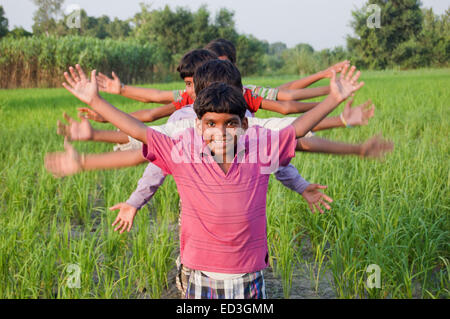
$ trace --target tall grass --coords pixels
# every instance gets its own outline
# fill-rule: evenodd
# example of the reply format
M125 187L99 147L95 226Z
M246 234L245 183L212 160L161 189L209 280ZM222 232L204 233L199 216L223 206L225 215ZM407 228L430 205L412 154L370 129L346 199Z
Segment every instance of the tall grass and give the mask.
M78 63L89 69L95 69L109 75L114 70L124 83L153 82L155 74L153 72L157 63L157 56L155 46L148 44L142 44L132 39L124 40L101 39L75 36L61 37L33 37L23 38L3 38L0 42L0 88L39 87L59 87L64 79L62 75L70 66Z
M299 195L286 189L271 177L267 202L268 236L272 264L276 275L281 280L286 298L295 293L293 282L297 275L306 276L313 290L320 294L324 278L331 278L331 285L337 298L449 298L449 182L449 94L450 70L419 70L407 72L372 72L362 74L366 85L356 96L356 104L371 98L377 107L375 117L366 128L338 129L318 134L331 139L352 142L361 141L380 131L395 142L395 151L383 162L369 161L351 157L340 157L299 153L292 162L307 180L330 186L325 192L335 200L329 213L313 215ZM158 298L170 283L167 275L173 270L178 244L176 232L178 194L173 179L168 178L149 205L139 211L132 232L118 235L111 226L116 214L106 208L126 199L135 187L144 167L112 171L90 172L57 180L47 173L42 165L45 152L62 150L62 138L56 135L55 124L64 110L74 115L79 102L63 89L0 90L0 186L0 298ZM379 264L381 271L381 288L367 288L367 268L370 264ZM143 108L143 104L108 94L107 99L127 112ZM83 152L102 152L112 150L110 145L80 142L74 145ZM246 83L276 86L293 78L248 78ZM81 288L70 288L68 284L71 274L68 270L70 264L79 265ZM165 89L182 88L181 82L154 86ZM259 116L274 116L270 112L260 111ZM301 266L306 266L307 271L299 273Z

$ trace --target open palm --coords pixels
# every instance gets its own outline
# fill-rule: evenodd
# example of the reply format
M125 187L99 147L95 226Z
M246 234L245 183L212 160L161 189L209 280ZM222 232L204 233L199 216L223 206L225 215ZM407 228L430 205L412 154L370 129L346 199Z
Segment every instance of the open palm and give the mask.
M80 65L76 64L76 71L73 67L69 67L70 75L68 72L64 72L64 75L68 83L63 83L63 85L66 89L83 102L90 105L98 95L98 88L96 78L96 70L92 70L90 81L86 76Z
M345 106L343 112L343 116L346 121L349 125L356 126L360 126L367 125L369 121L374 115L375 107L372 102L369 100L363 104L352 108L353 99L350 99Z
M353 65L347 74L348 66L349 65L345 65L339 77L336 76L336 71L332 69L332 75L330 83L330 95L334 96L340 102L346 99L363 86L364 82L357 83L359 77L361 73L359 71L354 74L356 67Z
M66 136L70 140L74 140L83 141L92 140L94 132L92 127L87 118L82 117L81 114L78 115L81 121L82 122L77 122L65 113L63 115L68 124L68 125L58 120L57 125L57 134Z
M50 153L46 155L45 160L45 165L46 169L50 172L56 177L62 177L72 175L82 171L82 162L81 157L71 144L65 139L64 144L65 152L60 152Z
M112 75L113 79L110 78L103 74L100 71L97 77L97 81L100 91L112 94L120 94L121 92L121 83L119 77L114 73L116 72L112 72Z

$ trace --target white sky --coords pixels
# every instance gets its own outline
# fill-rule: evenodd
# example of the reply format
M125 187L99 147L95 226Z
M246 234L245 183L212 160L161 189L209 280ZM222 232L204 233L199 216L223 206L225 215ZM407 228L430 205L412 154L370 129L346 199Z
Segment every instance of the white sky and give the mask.
M347 34L351 34L352 30L349 25L351 20L351 10L364 4L366 0L244 0L125 0L66 0L64 5L77 4L91 16L99 16L106 14L112 18L117 17L124 20L131 17L140 10L139 2L152 4L152 8L162 8L167 4L173 8L177 6L189 7L193 11L203 4L207 4L210 11L213 15L222 7L235 11L236 29L241 33L251 34L259 39L274 42L280 41L285 43L290 47L294 46L299 43L309 43L317 50L325 48L332 48L339 45L345 46L345 39ZM31 0L0 0L0 5L4 6L10 29L16 26L21 26L30 31L33 23L32 17L36 7ZM432 7L435 13L440 14L444 13L446 9L450 7L450 0L422 0L423 7Z

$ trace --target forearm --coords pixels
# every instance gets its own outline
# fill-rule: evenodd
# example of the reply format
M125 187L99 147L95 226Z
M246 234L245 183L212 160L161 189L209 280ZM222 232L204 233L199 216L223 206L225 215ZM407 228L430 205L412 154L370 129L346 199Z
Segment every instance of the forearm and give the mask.
M271 111L279 113L284 115L300 113L303 113L310 110L319 104L318 102L309 102L287 101L278 101L268 100L264 99L261 104L261 108Z
M81 166L82 170L90 170L113 169L135 166L140 164L146 162L146 160L142 155L141 150L132 150L128 151L118 152L113 152L98 154L86 154L82 155Z
M104 119L118 128L126 134L146 144L147 144L146 136L147 126L143 123L137 119L130 115L118 109L99 96L97 96L90 104L91 107L104 118Z
M341 101L337 99L330 94L326 99L310 110L295 120L292 125L295 127L297 139L298 138L302 137L306 134L311 130L331 112L338 106Z
M286 90L300 89L304 88L324 78L324 76L323 72L319 72L301 79L286 83L278 87L280 89L288 89Z
M124 144L129 142L128 136L124 133L120 131L97 130L94 130L93 133L93 141L112 143Z
M296 150L299 151L317 153L335 154L342 155L361 155L362 145L360 144L351 144L331 141L329 140L317 137L310 137L308 138L302 138L298 139L297 144Z
M167 104L174 101L172 91L167 91L149 88L132 87L132 86L125 85L121 88L120 95L125 97L136 100L146 103L154 103Z
M151 163L149 163L142 177L139 181L136 190L132 193L130 197L126 202L128 204L140 210L153 196L156 192L158 188L162 185L165 179L165 176L161 169L155 165Z
M303 179L301 175L298 172L297 168L291 164L287 165L289 166L284 167L280 167L278 171L275 172L275 177L286 187L300 194L302 194L307 187L308 187L310 183Z
M152 122L157 120L171 115L176 110L175 106L171 103L168 103L168 104L151 109L140 110L135 112L130 113L130 115L142 122Z
M345 126L339 116L335 116L331 117L328 117L324 119L311 130L314 132L316 132L322 130L330 129L332 128L345 127Z
M328 86L324 86L320 87L313 88L291 89L280 89L277 96L277 100L281 101L298 100L310 99L311 98L327 95L330 93L330 87Z

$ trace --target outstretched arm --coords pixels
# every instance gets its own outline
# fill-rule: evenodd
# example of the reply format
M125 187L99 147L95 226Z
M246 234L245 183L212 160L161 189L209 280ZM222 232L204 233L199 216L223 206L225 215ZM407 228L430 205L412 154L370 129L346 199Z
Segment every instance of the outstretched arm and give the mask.
M290 89L279 89L277 96L277 100L281 101L302 100L327 95L330 93L330 86L323 86L321 87L310 88Z
M331 78L333 70L336 73L340 72L346 66L348 67L350 63L347 59L334 65L325 70L319 72L304 78L287 83L277 87L282 90L292 90L305 88L310 85L322 79L327 78Z
M297 137L302 137L310 131L344 100L363 86L365 82L357 83L360 74L359 70L354 76L355 69L354 65L346 75L348 66L344 66L344 67L339 78L336 77L336 72L332 70L332 77L330 83L330 95L318 105L304 114L293 122Z
M344 127L361 126L367 125L369 121L374 115L375 107L370 100L356 107L351 107L354 99L350 99L345 106L343 111L340 116L328 117L322 120L319 124L314 127L312 131L314 132L322 130L340 127Z
M65 72L64 75L68 83L63 83L64 87L82 101L90 106L106 120L128 135L147 144L147 140L146 136L147 126L139 120L116 108L98 95L98 88L96 80L96 70L92 70L90 81L77 63L76 67L76 71L71 67L69 68L71 75Z
M83 171L91 170L112 169L135 166L147 161L143 158L141 150L134 150L119 152L114 152L99 154L79 154L71 144L66 139L64 143L65 152L48 153L45 157L45 168L56 177L62 177L76 174Z
M261 108L267 110L279 113L284 115L291 114L299 113L303 113L313 108L320 103L314 102L308 102L286 101L275 101L271 100L263 99L261 103Z
M118 94L131 99L146 103L154 103L167 104L174 101L173 95L172 91L161 90L149 88L134 87L122 84L118 76L112 71L112 79L103 74L99 72L97 79L100 91L105 92L112 94Z
M302 138L298 139L296 150L298 151L320 153L343 155L355 155L363 157L380 158L384 156L384 154L393 150L393 143L389 141L384 140L379 136L375 136L361 144L351 144L332 141L317 137Z

